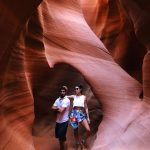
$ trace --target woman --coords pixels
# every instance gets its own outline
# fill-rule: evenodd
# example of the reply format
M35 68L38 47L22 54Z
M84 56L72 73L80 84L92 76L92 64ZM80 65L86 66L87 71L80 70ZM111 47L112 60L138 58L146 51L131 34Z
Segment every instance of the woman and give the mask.
M68 98L73 99L73 106L70 116L70 123L72 126L74 130L74 135L76 142L77 146L83 145L87 147L86 141L88 137L90 134L90 129L89 124L90 120L89 118L88 109L87 105L86 96L82 94L82 87L80 84L79 86L75 86L75 95L68 96ZM82 141L79 137L78 131L78 127L80 123L81 123L86 130L86 136L84 141L82 138Z

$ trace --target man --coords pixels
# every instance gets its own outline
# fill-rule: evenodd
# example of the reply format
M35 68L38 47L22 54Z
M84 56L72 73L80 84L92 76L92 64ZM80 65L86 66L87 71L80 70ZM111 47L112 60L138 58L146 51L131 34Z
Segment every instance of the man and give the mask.
M60 96L61 97L57 98L52 107L53 110L57 112L57 116L55 130L55 137L59 139L60 146L60 150L66 150L67 148L66 139L66 135L68 126L69 114L70 100L66 97L66 93L68 89L66 86L62 86L60 89Z

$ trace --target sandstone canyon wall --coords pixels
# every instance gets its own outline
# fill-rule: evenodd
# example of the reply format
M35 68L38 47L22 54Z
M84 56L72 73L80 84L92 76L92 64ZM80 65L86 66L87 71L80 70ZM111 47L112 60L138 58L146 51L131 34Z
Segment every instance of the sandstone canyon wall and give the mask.
M27 0L22 1L16 0L12 2L5 0L0 1L0 12L1 16L0 27L1 34L0 35L0 98L0 149L9 150L54 150L59 148L57 141L54 137L54 133L55 117L50 108L52 104L58 95L58 89L62 84L67 84L69 88L68 94L73 94L73 86L80 83L84 85L84 91L88 98L88 105L90 112L92 134L89 143L91 150L149 150L150 144L149 116L150 110L149 102L150 98L150 54L149 56L150 44L149 28L150 23L149 10L150 2L147 0L139 0L135 1L131 0L58 0L45 0L41 1ZM69 128L67 136L69 149L74 149L74 142L72 130Z

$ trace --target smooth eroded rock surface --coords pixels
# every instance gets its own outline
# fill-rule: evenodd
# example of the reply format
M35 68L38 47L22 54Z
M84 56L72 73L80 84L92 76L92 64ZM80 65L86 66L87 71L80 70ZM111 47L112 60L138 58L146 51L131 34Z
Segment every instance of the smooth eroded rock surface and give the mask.
M150 40L149 27L150 23L149 10L150 2L146 0L139 0L135 1L131 0L117 0L113 1L99 0L45 0L41 1L27 0L22 1L16 0L12 2L5 0L0 1L0 12L1 16L0 25L0 103L0 149L7 150L54 150L59 149L58 141L54 138L55 115L50 109L54 101L58 95L58 90L61 85L68 85L69 89L68 94L72 94L74 86L80 83L84 85L84 92L88 98L88 105L90 113L92 134L89 140L90 149L95 150L149 150L150 145L149 141L150 137L150 132L149 128L150 122L150 91ZM70 150L75 148L72 128L70 126L67 133L68 141L68 146ZM84 131L81 127L80 133L84 135Z

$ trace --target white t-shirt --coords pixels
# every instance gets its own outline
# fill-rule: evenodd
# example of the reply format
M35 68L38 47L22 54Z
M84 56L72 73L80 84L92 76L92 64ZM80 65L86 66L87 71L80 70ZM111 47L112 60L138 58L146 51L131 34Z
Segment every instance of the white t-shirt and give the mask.
M85 98L87 98L83 95L79 95L81 96L74 95L73 106L73 107L77 106L80 107L84 107L85 102Z
M69 117L68 118L69 114L70 100L65 96L64 98L60 98L60 97L56 99L56 100L53 105L54 106L59 107L57 108L65 107L66 108L65 111L58 113L57 116L56 122L59 123L65 122L68 121Z

